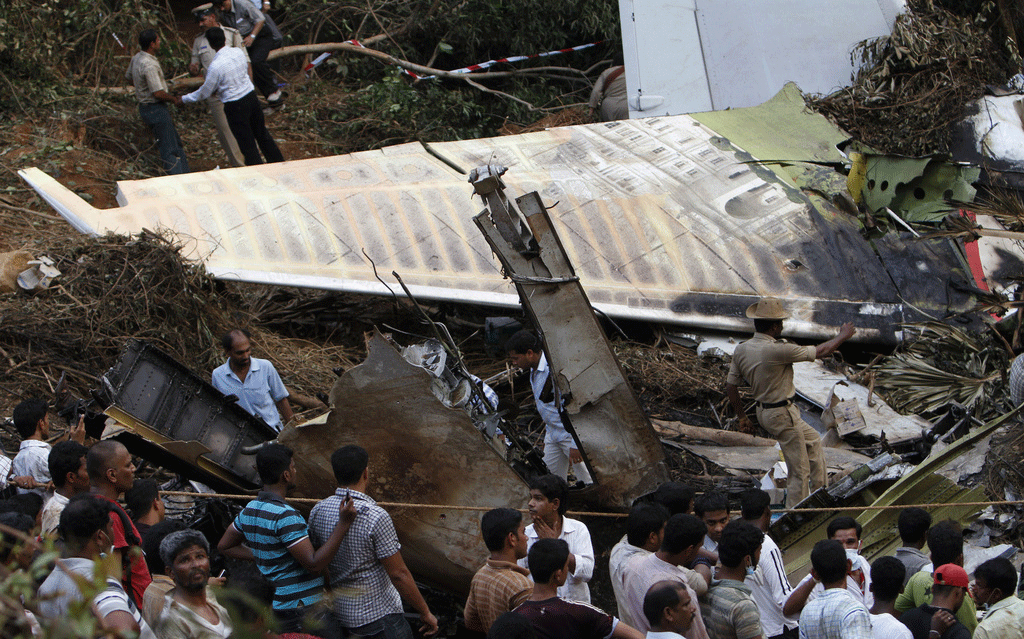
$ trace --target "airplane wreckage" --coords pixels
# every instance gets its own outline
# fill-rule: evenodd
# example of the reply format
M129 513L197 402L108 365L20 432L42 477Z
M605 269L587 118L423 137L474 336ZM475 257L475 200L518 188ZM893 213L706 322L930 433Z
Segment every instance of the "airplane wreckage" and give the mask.
M43 198L82 233L137 233L146 228L170 230L217 278L375 294L392 293L377 273L394 270L407 296L522 307L542 332L553 375L566 400L565 417L594 480L573 501L595 508L621 512L668 479L662 444L618 365L595 313L694 328L749 331L742 309L761 295L780 297L793 313L787 334L808 338L829 337L840 322L853 321L863 341L895 343L902 322L969 311L972 291L1019 262L1019 252L979 245L970 261L952 239L912 241L909 233L891 232L869 243L860 233L859 222L821 195L837 188L834 164L847 159L836 147L846 136L820 116L805 113L797 89L789 87L763 106L722 112L576 126L504 138L394 147L372 152L118 183L120 209L98 210L36 168L19 172ZM354 442L369 450L373 466L369 492L389 506L410 567L421 579L463 593L484 558L477 510L524 503L529 457L516 441L496 442L497 420L442 329L437 340L405 347L378 333L369 341L366 361L341 374L330 393L330 412L300 425L288 425L275 439L293 448L301 482L296 497L323 498L334 486L328 456L338 447ZM130 341L118 363L103 378L107 432L140 456L159 454L167 467L222 489L249 491L258 485L251 453L274 432L151 345ZM949 502L943 515L966 518L978 509L956 506L979 496L936 471L1013 415L972 431L971 416L952 416L941 424L897 418L878 400L857 406L856 394L819 371L801 370L824 391L809 399L830 414L838 433L889 446L894 452L874 458L845 452L844 478L811 496L804 505L830 507ZM823 535L826 513L789 513L774 525L791 574L806 572L810 546ZM864 198L890 206L898 186L881 183L894 169L877 160L865 166ZM890 549L895 511L864 511L880 536L864 541L870 554ZM468 216L464 166L476 166L469 180L486 209ZM926 180L927 161L917 171L904 169L906 185ZM514 177L519 197L509 200L503 180ZM957 168L958 189L974 193ZM927 461L913 467L900 457Z

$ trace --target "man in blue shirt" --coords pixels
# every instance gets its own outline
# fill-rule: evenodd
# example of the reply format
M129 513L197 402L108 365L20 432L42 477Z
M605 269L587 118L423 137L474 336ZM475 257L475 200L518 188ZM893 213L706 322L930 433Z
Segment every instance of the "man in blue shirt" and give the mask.
M225 395L237 398L238 404L248 412L260 418L278 432L294 416L288 400L289 394L273 364L268 360L251 357L251 335L245 329L234 329L222 337L222 345L228 360L212 372L212 385Z
M321 600L324 582L320 574L332 560L356 515L352 499L348 497L339 503L337 523L322 546L314 551L305 521L299 513L285 502L286 491L294 485L296 472L291 449L277 443L264 445L256 455L257 470L264 485L257 498L248 504L228 528L218 545L218 550L226 556L244 560L254 560L262 574L274 587L272 607L281 625L281 632L304 632L312 625L316 635L330 639L333 624L324 625L323 612L314 614L312 607Z

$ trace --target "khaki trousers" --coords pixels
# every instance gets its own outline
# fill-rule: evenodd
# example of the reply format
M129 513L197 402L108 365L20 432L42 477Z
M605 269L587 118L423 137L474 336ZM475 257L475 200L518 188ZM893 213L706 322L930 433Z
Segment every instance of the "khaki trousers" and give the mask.
M786 506L791 509L811 493L826 484L826 468L820 435L800 417L799 409L795 405L791 404L783 407L768 409L757 408L758 423L775 438L779 441L782 453L788 469L787 493Z
M218 97L211 97L206 100L207 106L215 125L218 139L227 156L229 164L234 167L238 167L245 166L244 158L230 129L225 113L223 104Z

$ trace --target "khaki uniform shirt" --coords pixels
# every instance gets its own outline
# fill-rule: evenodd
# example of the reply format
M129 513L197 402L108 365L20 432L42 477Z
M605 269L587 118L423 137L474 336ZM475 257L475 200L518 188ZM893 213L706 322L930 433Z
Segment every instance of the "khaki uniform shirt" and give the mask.
M193 43L190 64L199 64L204 73L207 70L216 53L210 46L205 35L205 31L197 36ZM243 43L243 39L240 33L234 28L222 26L225 36L225 46L240 48L245 54L246 60L249 60L248 52Z
M152 94L156 91L169 91L167 86L162 70L156 57L144 51L139 51L131 60L125 76L133 84L137 101L142 104L153 104L160 101Z
M790 398L795 394L792 363L816 360L816 346L802 346L775 339L765 334L755 333L752 338L736 347L728 375L727 383L740 387L745 379L750 385L754 399L759 402L768 404L780 402Z

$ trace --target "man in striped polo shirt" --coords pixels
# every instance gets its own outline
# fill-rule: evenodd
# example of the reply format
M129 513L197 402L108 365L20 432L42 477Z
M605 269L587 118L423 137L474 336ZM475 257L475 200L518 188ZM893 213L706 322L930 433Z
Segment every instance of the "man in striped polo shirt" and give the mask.
M335 624L326 624L323 611L312 609L322 598L323 580L319 575L332 560L356 515L352 499L346 498L339 504L337 523L322 546L315 551L310 541L306 522L298 511L284 502L288 489L294 487L296 472L291 449L274 443L265 445L256 455L257 470L263 483L263 490L243 510L225 532L217 548L227 556L245 560L255 560L261 573L275 587L272 607L284 633L310 631L318 636L333 639Z

